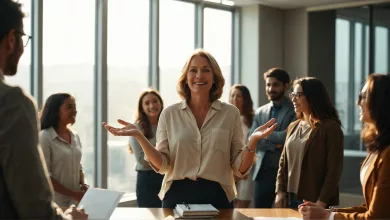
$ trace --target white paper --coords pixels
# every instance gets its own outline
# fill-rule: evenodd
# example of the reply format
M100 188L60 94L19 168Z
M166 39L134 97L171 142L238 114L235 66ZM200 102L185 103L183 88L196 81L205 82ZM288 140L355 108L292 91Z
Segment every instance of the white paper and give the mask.
M86 213L88 214L88 220L108 220L117 206L120 200L124 193L124 192L113 191L104 189L93 188L89 188L83 197L78 206L78 208L84 208Z
M252 219L257 220L302 220L302 218L292 217L255 217Z

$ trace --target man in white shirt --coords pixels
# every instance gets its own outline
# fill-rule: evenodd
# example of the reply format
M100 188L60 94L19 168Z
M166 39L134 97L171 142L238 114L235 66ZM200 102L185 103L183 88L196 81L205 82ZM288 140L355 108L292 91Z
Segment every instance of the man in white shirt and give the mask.
M0 0L0 205L0 219L70 219L74 218L81 219L87 219L88 215L83 211L72 207L63 213L59 207L52 201L53 194L52 187L48 180L48 173L43 163L42 153L38 144L38 126L37 113L34 101L23 93L19 87L12 87L4 82L4 75L12 76L16 74L19 60L30 37L25 34L23 30L23 20L24 14L21 10L21 4L17 3L12 0Z

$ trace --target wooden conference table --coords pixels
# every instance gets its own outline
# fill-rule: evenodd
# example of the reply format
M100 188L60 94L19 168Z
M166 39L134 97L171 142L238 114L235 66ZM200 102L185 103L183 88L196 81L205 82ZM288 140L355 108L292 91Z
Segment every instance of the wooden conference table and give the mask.
M256 217L260 216L267 217L296 217L301 218L300 214L296 211L291 209L279 209L276 208L272 209L225 209L220 210L219 214L216 219L231 220L247 220L252 218L250 217ZM156 220L173 219L173 210L165 208L116 208L110 219L111 220Z

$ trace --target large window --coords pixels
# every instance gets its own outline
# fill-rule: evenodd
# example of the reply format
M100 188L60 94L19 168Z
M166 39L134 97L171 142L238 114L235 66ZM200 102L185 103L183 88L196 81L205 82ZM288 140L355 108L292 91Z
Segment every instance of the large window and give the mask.
M336 83L336 106L343 126L342 127L345 137L345 149L362 150L364 149L360 139L360 133L362 125L359 119L359 111L356 102L360 90L368 73L369 37L369 27L365 23L358 21L354 21L338 18L336 21L336 52L335 56L336 68Z
M31 41L29 41L28 45L24 48L24 52L19 61L18 70L17 74L11 77L7 77L6 81L10 84L20 86L25 92L30 93L30 74L31 52ZM31 29L31 0L21 0L18 2L22 3L22 9L24 13L25 11L26 16L23 21L24 27L24 31L27 35L31 35L32 34Z
M214 56L218 63L222 71L223 75L225 79L225 85L223 89L223 94L221 98L222 101L228 102L228 96L231 84L231 72L232 50L232 12L228 11L220 10L209 8L204 8L204 48L208 51Z
M361 89L366 78L369 73L385 73L389 71L389 33L390 24L386 18L388 14L389 10L385 7L379 5L374 7L373 13L374 17L372 26L374 39L370 39L370 28L369 11L366 7L343 9L338 11L339 18L336 19L336 51L335 58L336 74L335 78L336 84L336 108L338 109L343 126L345 138L345 149L365 150L360 139L360 133L362 125L359 119L359 110L356 105L357 95ZM370 49L370 45L375 46ZM373 40L373 44L369 43ZM373 53L369 53L371 49Z
M94 43L95 11L95 0L68 0L66 1L60 0L43 1L43 44L43 94L44 102L51 95L55 93L62 92L70 93L75 97L78 112L75 125L71 128L78 132L82 143L83 165L88 183L93 183L94 152L93 141L94 123L93 125L94 99L93 89L94 81Z
M147 88L148 72L149 26L149 1L145 0L111 0L108 4L108 28L107 32L108 42L108 122L113 125L118 125L117 120L118 118L133 122L139 94ZM118 137L108 134L108 188L129 192L135 192L136 176L134 155L131 155L127 147L128 143L128 137Z
M194 51L194 13L195 9L193 4L172 0L160 0L160 20L159 18L160 28L159 42L160 50L159 58L160 72L160 90L165 106L178 102L181 100L176 90L176 86L183 67L190 54Z
M103 137L94 137L97 124L95 120L95 100L100 98L94 91L96 83L95 66L95 57L105 54L95 48L96 34L95 27L103 17L97 16L107 16L107 103L103 106L107 111L107 123L118 126L117 119L123 119L134 123L139 94L146 89L151 78L159 77L159 87L165 106L181 101L176 90L177 82L186 61L196 48L203 47L214 55L222 70L226 83L221 100L227 101L231 78L232 50L232 13L227 6L194 1L190 2L175 0L159 0L159 4L151 5L149 0L110 0L100 6L107 7L107 15L103 13L96 14L96 0L42 0L42 11L37 7L32 8L32 0L19 0L23 5L23 10L27 15L24 21L25 34L32 35L31 23L33 13L39 13L36 18L43 18L43 22L35 24L42 32L42 36L32 36L33 40L42 37L42 42L32 55L32 41L28 44L20 61L17 75L6 79L8 83L21 86L27 93L31 93L31 60L35 54L42 55L42 63L37 63L38 67L42 64L42 83L33 87L41 90L44 103L50 95L57 93L69 93L75 97L78 112L75 124L71 127L79 134L82 143L83 157L82 161L88 183L94 185L95 164L107 166L108 175L100 178L107 178L108 188L128 192L135 192L136 177L135 166L135 157L128 152L128 137L118 137L108 134L107 141L108 148L107 152L108 163L103 165L99 158L95 162L95 141ZM156 5L159 5L158 25L150 21ZM158 52L159 76L154 76L155 62L149 63L153 57L157 57ZM157 30L159 35L158 50L152 47L153 41ZM203 32L203 45L195 45L196 37ZM205 14L195 21L196 15L201 15L202 9ZM33 60L39 62L41 58ZM38 105L39 110L43 107Z

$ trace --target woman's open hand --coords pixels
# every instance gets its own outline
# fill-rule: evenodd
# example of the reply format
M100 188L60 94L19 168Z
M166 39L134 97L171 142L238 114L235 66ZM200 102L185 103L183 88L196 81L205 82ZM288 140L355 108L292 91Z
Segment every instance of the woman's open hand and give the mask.
M276 119L274 118L273 118L268 121L268 122L263 125L259 126L252 134L250 139L256 141L256 143L261 139L266 137L272 133L276 127L277 125L277 123L275 123Z
M111 133L116 136L136 136L140 134L140 131L134 124L118 119L118 123L119 123L125 126L121 128L115 128L109 125L105 122L103 122L103 126Z

